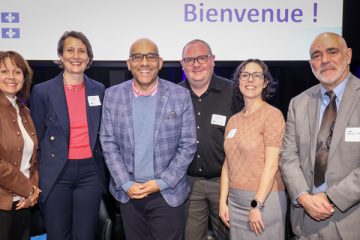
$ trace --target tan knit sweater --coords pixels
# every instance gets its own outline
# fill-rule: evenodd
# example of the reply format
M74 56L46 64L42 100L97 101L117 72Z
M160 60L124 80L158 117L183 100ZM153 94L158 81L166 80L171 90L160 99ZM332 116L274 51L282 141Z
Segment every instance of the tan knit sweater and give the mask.
M231 117L227 125L225 133L225 140L224 145L228 167L229 187L241 190L250 191L256 191L259 184L265 161L265 146L281 147L284 133L285 125L284 119L282 113L277 109L266 103L265 103L252 114L245 116L242 111ZM280 191L285 189L281 176L280 170L278 171L271 191Z

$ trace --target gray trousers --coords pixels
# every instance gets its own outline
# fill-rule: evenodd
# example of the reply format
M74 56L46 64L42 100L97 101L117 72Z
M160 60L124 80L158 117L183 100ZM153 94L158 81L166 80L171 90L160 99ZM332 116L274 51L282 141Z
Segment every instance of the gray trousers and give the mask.
M333 219L331 218L321 221L316 221L306 214L305 213L304 220L304 226L303 235L299 238L297 239L304 240L340 240L343 238L341 238ZM355 224L357 223L352 223Z
M186 219L185 240L206 240L208 230L209 220L210 219L211 226L216 240L229 240L229 232L226 226L224 225L219 216L219 208L220 186L220 178L212 178L210 179L198 177L189 177L191 185L191 191L186 203Z

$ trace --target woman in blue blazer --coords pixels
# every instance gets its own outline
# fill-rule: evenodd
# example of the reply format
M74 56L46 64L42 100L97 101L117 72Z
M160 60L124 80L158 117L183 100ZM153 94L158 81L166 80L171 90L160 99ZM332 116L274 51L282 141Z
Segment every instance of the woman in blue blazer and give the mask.
M92 48L88 39L81 32L72 31L64 33L58 42L58 53L62 67L64 71L52 79L34 86L31 96L31 113L37 132L39 140L39 183L42 190L40 198L40 206L44 216L48 240L69 240L73 239L88 240L95 239L97 228L97 222L100 203L105 184L104 164L98 136L101 114L102 101L105 87L101 84L87 77L83 72L91 65L93 58Z

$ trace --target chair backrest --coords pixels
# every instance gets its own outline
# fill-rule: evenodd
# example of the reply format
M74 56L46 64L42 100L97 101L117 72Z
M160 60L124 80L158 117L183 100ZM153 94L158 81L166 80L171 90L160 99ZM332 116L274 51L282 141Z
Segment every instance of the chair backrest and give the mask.
M99 240L111 240L112 230L112 221L109 216L107 209L103 200L102 200L100 205L99 214L99 227L98 236L97 236Z

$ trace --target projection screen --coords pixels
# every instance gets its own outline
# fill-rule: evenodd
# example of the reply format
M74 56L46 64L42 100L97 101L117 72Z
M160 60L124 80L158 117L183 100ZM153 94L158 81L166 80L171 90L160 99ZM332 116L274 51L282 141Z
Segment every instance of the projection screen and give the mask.
M184 44L193 39L198 38L207 41L211 46L217 60L226 61L235 61L250 58L259 58L265 60L308 60L308 49L312 39L318 34L325 31L335 32L341 34L342 30L343 0L206 0L105 0L101 1L89 0L1 0L0 8L1 18L0 26L1 30L0 45L0 50L15 50L19 52L29 60L54 60L58 59L56 52L57 41L64 31L75 30L83 32L89 39L93 47L95 60L118 61L126 60L129 54L129 48L132 42L141 37L150 38L158 44L161 56L167 61L178 61L181 57L181 52Z

